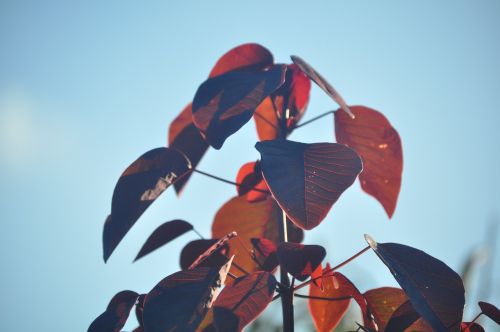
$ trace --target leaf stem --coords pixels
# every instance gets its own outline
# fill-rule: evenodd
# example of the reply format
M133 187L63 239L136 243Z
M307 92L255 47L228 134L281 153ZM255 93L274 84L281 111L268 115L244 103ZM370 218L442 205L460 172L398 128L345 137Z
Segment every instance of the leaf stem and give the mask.
M313 299L317 300L334 301L338 301L352 299L352 296L334 297L327 297L311 296L299 294L294 294L295 297L302 298Z
M330 114L332 114L336 112L336 110L330 110L311 119L302 123L295 125L294 129L296 129L305 126L322 118Z
M193 229L192 229L200 238L201 239L203 240L204 238L202 234L200 233L193 227Z
M330 273L344 266L364 253L371 248L368 246L363 249L343 262L332 268L324 270L321 276L316 277L308 280L299 285L294 288L295 291L304 287L310 283L320 278L321 278L328 273Z
M193 172L195 172L206 176L219 181L229 184L247 189L264 193L269 194L270 192L266 190L258 189L260 188L251 187L241 183L234 182L209 173L197 169L193 169Z

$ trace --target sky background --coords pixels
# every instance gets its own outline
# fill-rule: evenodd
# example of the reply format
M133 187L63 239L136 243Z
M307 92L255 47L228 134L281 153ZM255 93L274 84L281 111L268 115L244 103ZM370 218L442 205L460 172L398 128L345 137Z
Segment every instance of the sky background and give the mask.
M190 100L221 54L237 45L255 41L270 49L278 62L290 62L289 56L296 53L310 63L331 82L350 104L366 105L383 112L398 131L403 141L404 162L403 181L396 212L390 221L378 201L361 191L358 181L347 190L321 225L307 233L305 242L324 245L328 261L335 265L364 247L363 233L368 233L380 242L396 242L414 246L446 262L453 269L459 272L470 253L481 248L487 236L498 239L499 231L487 227L499 219L500 157L499 103L500 79L500 2L495 0L447 1L187 1L46 1L0 0L0 279L2 331L85 331L115 293L126 288L145 293L165 276L179 270L178 255L185 244L197 236L191 232L132 265L133 258L151 232L166 220L181 218L193 223L199 231L209 237L213 216L220 206L236 194L234 187L194 174L180 199L169 189L149 208L116 249L106 265L102 259L102 226L110 210L112 192L119 175L131 162L146 151L166 144L168 125ZM198 168L233 180L241 164L259 158L253 146L257 138L252 121L228 139L222 150L209 150ZM370 251L342 271L363 290L396 284L386 267ZM493 267L489 289L480 269L473 273L465 319L471 319L477 311L477 296L500 305L500 248L489 250ZM326 118L294 132L289 139L305 142L333 142L333 118ZM305 120L337 106L314 84Z

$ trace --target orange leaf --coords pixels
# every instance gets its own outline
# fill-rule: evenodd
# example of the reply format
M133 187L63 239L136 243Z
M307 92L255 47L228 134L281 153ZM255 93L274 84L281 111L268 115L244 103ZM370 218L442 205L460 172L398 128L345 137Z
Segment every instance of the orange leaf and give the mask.
M271 52L261 45L253 43L248 43L237 46L225 53L216 63L209 75L210 78L220 75L233 70L247 69L254 70L260 70L272 65L274 60Z
M363 161L363 170L359 177L362 189L369 194L375 197L383 206L389 217L393 215L400 189L403 164L402 144L397 132L380 112L363 106L351 106L351 110L355 116L354 120L344 112L335 111L335 131L337 142L351 147L358 153Z

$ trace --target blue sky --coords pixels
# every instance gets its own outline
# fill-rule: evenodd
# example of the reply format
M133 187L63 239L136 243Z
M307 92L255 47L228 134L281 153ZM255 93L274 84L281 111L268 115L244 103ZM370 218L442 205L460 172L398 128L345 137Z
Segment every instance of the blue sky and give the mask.
M161 1L0 1L0 253L3 269L0 286L2 327L10 331L83 331L104 308L113 294L124 288L146 293L163 277L177 270L179 249L196 235L188 234L134 264L130 263L149 234L164 221L177 218L188 220L207 236L216 210L236 193L233 187L194 174L180 200L169 190L143 216L118 247L107 265L102 262L101 238L103 221L109 212L113 187L124 168L145 151L166 144L167 126L188 102L219 56L236 45L256 41L270 49L278 62L289 62L289 55L296 54L307 60L333 84L350 104L368 105L385 113L403 140L404 162L403 185L394 218L389 221L381 206L355 183L341 198L323 223L306 235L306 242L325 245L328 261L338 263L366 245L362 235L367 232L381 242L399 242L421 248L459 271L470 252L480 247L487 234L487 224L499 219L500 147L498 92L500 88L500 2L492 0L470 1L292 1L282 2L188 1L172 3ZM240 165L257 158L255 129L251 122L229 139L221 151L209 150L198 168L233 179ZM389 271L369 252L343 271L363 289L395 284ZM290 139L306 142L333 141L333 119L327 118L296 131ZM306 119L337 107L314 85ZM489 300L500 304L500 251L494 250L493 286ZM476 272L469 294L474 301L481 279ZM476 311L473 302L465 317L470 318Z

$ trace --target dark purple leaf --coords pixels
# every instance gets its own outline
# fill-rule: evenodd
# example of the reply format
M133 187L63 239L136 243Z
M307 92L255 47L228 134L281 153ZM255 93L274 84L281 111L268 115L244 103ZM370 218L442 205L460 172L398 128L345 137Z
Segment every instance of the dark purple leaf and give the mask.
M254 258L259 263L263 270L271 272L277 267L279 263L277 256L277 246L272 241L262 237L260 238L251 238L250 240L254 249Z
M193 229L193 226L189 223L183 220L172 220L165 223L161 225L151 234L142 247L135 259L135 261L157 249L171 241L176 238Z
M223 284L232 260L220 268L200 267L189 270L180 271L168 276L158 283L146 296L144 304L143 317L145 331L150 332L181 331L195 331L205 316L214 299L215 290Z
M227 245L229 241L230 240L236 236L237 236L237 233L233 231L233 232L229 233L220 239L212 245L195 260L188 268L188 269L192 269L197 267L198 266L203 262L214 255L215 254L220 253Z
M365 235L366 240L381 260L386 265L405 292L416 311L422 317L437 331L459 331L465 302L463 282L458 274L441 261L415 248L395 243L377 243L370 236Z
M213 308L215 325L220 332L240 331L248 324L260 315L260 314L268 305L272 300L275 288L277 284L275 277L269 272L262 271L260 272L254 272L237 279L223 289L215 302Z
M188 269L198 257L204 253L218 241L217 239L202 239L196 240L190 242L182 249L180 257L180 265L182 270ZM226 263L228 259L227 256L229 252L229 246L226 244L219 252L215 253L206 259L200 266L209 267L215 267L220 266Z
M355 151L341 144L331 143L323 143L307 144L285 140L275 140L271 141L257 142L256 147L262 156L261 169L267 184L277 202L287 215L297 226L307 230L314 228L324 219L332 206L340 196L354 181L362 168L361 160Z
M126 322L131 310L135 303L139 295L135 292L126 290L118 293L112 298L105 311L92 322L88 329L88 332L101 332L105 331L114 332L119 332Z
M318 266L319 266L326 255L326 251L322 246L316 245L307 245L285 242L278 245L277 254L280 265L284 267L287 272L294 276L297 280L303 281L307 279Z
M415 310L411 302L407 300L394 310L393 314L390 317L383 331L388 332L397 332L404 331L408 329L411 331L426 332L433 332L432 328L427 324ZM446 330L436 330L441 332L448 331Z
M232 71L209 79L200 85L193 100L192 110L194 123L210 145L217 149L221 148L226 138L233 134L252 118L256 107L268 96L283 84L285 77L286 66L276 65L265 71Z
M143 327L144 323L143 322L143 315L144 303L146 295L147 294L142 294L138 297L135 310L136 317L138 322L140 326L138 327Z
M489 303L480 301L478 304L480 307L483 314L487 316L498 324L500 325L500 310L495 306Z
M461 325L461 332L483 332L485 331L483 327L477 323L473 322L462 322Z
M126 234L142 214L154 201L157 197L171 185L171 183L182 177L191 171L191 166L189 160L182 154L176 150L168 148L156 148L145 153L130 165L123 173L119 179L115 187L112 200L111 214L107 219L104 226L103 239L103 251L104 261L106 261Z

